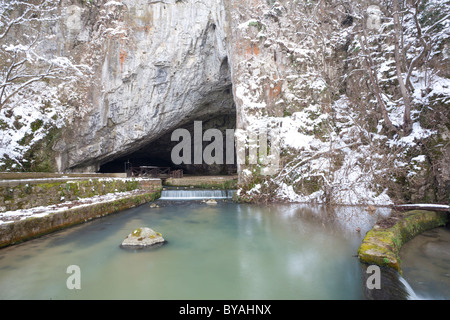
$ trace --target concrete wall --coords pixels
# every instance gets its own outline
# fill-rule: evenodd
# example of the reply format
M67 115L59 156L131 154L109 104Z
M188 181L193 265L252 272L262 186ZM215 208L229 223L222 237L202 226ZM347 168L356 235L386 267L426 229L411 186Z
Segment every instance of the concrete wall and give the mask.
M139 189L150 191L160 190L161 184L161 179L144 179L122 178L94 178L90 179L73 177L69 180L56 177L52 178L14 181L12 180L0 182L0 212L22 209L26 209L39 206L45 206L100 195L104 195L108 193L129 191Z
M160 195L160 190L156 191L150 191L120 199L112 200L108 202L97 203L93 203L89 205L76 207L59 212L49 214L43 217L35 218L30 218L10 223L0 225L0 248L38 237L45 234L52 232L110 214L116 212L140 205L157 199Z
M182 178L169 178L165 180L164 185L168 186L181 187L193 187L209 189L209 188L230 189L237 189L237 176L185 176Z

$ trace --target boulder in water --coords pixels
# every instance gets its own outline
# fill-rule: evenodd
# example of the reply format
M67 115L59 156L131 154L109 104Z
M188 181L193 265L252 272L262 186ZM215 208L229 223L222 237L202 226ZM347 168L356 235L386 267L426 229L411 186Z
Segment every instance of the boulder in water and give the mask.
M128 235L121 245L123 247L135 247L135 248L152 246L157 244L161 244L165 242L164 238L162 237L161 233L155 231L150 228L145 227L141 228L138 228Z

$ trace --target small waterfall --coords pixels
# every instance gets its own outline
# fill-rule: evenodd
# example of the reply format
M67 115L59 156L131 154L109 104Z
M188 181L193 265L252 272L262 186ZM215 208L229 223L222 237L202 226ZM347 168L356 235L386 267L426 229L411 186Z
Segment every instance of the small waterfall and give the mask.
M406 291L409 300L422 300L422 299L418 297L412 288L406 280L401 276L399 276L399 279L400 281L403 285Z
M381 275L380 273L381 279L380 278L381 289L372 289L368 288L367 283L368 276L367 269L368 265L364 264L361 264L362 269L363 283L363 294L366 300L420 300L421 298L417 296L412 288L409 284L397 271L392 268L382 266L380 267Z
M192 200L213 199L231 199L236 190L162 190L160 200Z

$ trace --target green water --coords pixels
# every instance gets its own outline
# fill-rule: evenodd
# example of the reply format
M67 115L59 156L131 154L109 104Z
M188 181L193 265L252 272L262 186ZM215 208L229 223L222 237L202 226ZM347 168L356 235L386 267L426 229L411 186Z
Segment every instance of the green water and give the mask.
M362 208L354 207L329 210L301 205L276 205L258 206L219 201L218 205L209 205L199 202L161 202L162 208L151 208L145 205L115 214L14 246L0 250L0 299L281 299L362 299L361 269L358 259L354 256L365 232L372 226L380 212L375 215L369 215ZM168 243L156 249L144 250L128 250L118 247L123 240L134 228L147 226L161 233ZM79 265L81 289L68 289L66 281L70 275L66 272L69 265Z

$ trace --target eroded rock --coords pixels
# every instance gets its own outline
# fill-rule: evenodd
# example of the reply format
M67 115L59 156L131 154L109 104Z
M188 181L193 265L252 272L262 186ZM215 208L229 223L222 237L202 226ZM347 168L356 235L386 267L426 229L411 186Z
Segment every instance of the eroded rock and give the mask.
M122 243L120 247L130 247L139 248L152 246L157 244L161 244L165 243L165 239L162 237L161 233L157 232L150 228L146 227L136 229L128 235Z

